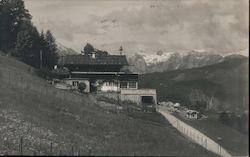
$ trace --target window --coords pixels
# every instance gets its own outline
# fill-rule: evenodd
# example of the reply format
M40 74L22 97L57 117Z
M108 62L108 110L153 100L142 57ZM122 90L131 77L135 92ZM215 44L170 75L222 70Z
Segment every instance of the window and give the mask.
M132 81L134 82L129 82L129 88L136 88L136 82Z
M105 85L108 86L109 86L109 82L106 82Z
M120 82L120 88L127 88L127 82Z
M106 86L113 86L113 82L106 82Z
M79 82L80 81L73 81L72 84L74 86L78 86Z
M153 96L141 96L141 102L147 104L154 104L154 100Z
M113 82L109 82L109 86L114 86L114 83Z
M113 82L109 82L110 87L111 86L114 86L114 83Z

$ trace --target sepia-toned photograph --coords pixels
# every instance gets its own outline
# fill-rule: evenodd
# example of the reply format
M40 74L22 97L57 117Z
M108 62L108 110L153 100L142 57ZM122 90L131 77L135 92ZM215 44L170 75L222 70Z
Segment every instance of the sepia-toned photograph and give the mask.
M184 157L249 157L249 0L243 0L0 0L0 156L159 156Z

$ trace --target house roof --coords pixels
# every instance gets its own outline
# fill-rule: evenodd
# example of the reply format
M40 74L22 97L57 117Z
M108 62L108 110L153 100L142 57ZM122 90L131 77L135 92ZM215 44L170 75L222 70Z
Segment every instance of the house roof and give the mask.
M66 55L68 56L63 56L59 59L58 64L63 65L128 65L128 63L125 55L112 55L100 56L96 56L96 58L92 58L91 56L85 55Z
M65 69L56 68L58 69L54 69L50 72L52 72L52 74L59 75L70 75L70 74L69 70Z

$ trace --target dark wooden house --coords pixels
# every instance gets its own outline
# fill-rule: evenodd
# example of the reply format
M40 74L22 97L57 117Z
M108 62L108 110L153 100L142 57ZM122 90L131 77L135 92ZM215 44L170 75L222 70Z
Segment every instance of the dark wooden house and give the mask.
M73 55L63 56L59 59L57 67L53 70L56 77L63 81L67 84L72 85L72 87L76 87L81 82L85 83L86 87L85 92L111 91L120 91L121 88L128 89L138 89L138 74L134 74L123 68L129 65L127 61L126 56L122 55L112 55L93 52L92 54L84 55L81 54L77 55Z

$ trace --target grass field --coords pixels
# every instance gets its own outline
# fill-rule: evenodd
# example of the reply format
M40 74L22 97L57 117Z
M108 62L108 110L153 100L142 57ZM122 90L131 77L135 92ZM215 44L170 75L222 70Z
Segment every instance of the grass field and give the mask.
M162 116L156 113L152 114L148 113L141 113L137 111L132 112L122 112L118 114L100 108L94 95L84 95L60 90L54 88L44 80L35 76L32 68L14 59L0 55L0 150L0 154L17 155L21 153L20 147L22 147L22 154L29 155L70 155L74 154L87 155L141 155L145 156L149 155L174 156L216 156L205 150L199 146L191 142L181 135L173 128L169 124Z

